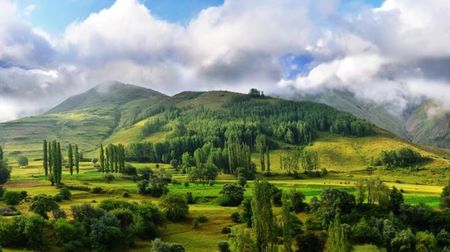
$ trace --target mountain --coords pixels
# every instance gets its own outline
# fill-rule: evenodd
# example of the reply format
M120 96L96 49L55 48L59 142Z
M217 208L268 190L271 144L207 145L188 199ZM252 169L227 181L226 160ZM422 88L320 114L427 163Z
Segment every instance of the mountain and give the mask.
M387 130L398 136L418 144L428 145L443 148L450 148L450 113L445 113L441 112L433 113L436 108L432 101L426 101L417 106L410 107L407 111L401 114L391 113L386 107L370 102L358 99L350 92L335 90L331 90L320 94L310 95L297 94L296 99L320 102L336 108L340 110L348 112L358 117L369 121L379 127Z
M6 150L13 154L17 155L24 151L30 154L35 155L41 151L42 147L42 141L45 139L58 139L64 142L79 143L80 148L87 150L93 149L113 132L119 128L125 127L131 125L136 121L145 117L144 112L141 108L150 106L160 100L166 99L167 96L158 92L148 89L116 82L109 82L97 86L79 95L71 97L59 105L42 115L23 118L18 120L2 123L0 125L0 142Z
M254 96L226 91L192 92L188 91L170 96L145 88L114 82L97 86L79 95L71 97L45 114L25 118L0 124L0 143L6 151L8 156L26 155L32 158L40 158L42 151L42 140L60 140L65 147L69 143L78 144L87 157L95 157L100 144L124 144L149 142L162 143L161 148L177 144L183 146L200 146L204 143L211 142L218 146L223 146L230 130L237 130L240 139L250 146L255 143L256 135L260 130L267 133L273 148L272 162L277 162L298 144L309 144L308 149L317 150L323 168L339 170L355 170L364 169L381 151L409 147L432 159L426 167L444 167L448 162L433 150L428 150L397 137L392 133L370 124L346 112L342 112L328 105L309 101L294 101L258 95ZM363 115L367 110L375 114L367 119L382 121L389 120L393 129L401 133L399 123L387 113L378 112L378 107L357 106L348 101L348 107L353 107L353 113ZM343 104L345 100L336 93L333 98ZM174 148L174 152L184 151ZM174 153L176 157L183 153Z

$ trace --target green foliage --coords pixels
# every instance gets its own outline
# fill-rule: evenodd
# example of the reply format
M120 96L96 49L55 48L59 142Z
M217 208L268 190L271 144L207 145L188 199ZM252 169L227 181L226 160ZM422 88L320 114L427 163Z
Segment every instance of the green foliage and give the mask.
M5 160L0 160L0 185L4 184L9 180L10 176L11 170L8 166L8 165Z
M59 195L61 196L63 200L71 200L72 196L72 194L69 188L65 187L62 187L59 191Z
M443 189L440 196L440 206L444 208L450 208L450 180L448 183Z
M225 241L220 241L218 244L218 248L219 252L231 252L229 243Z
M29 162L27 157L25 156L20 156L17 158L17 162L19 166L23 167L28 166L28 164Z
M167 194L160 198L160 206L162 210L168 219L172 221L180 221L186 217L189 211L189 207L186 201L185 197L175 194Z
M326 234L325 232L321 232L317 233L312 231L307 231L303 234L299 234L296 238L298 250L304 252L320 252L324 251L326 240Z
M297 213L301 212L306 210L307 204L303 201L305 201L305 194L301 193L303 192L297 191L295 188L291 189L291 190L289 194L291 203L292 205L292 210Z
M46 221L40 216L32 215L30 216L22 216L13 218L12 220L0 222L0 244L7 247L21 247L26 246L36 251L46 251L48 248L48 242L45 236L45 229Z
M377 228L368 224L365 218L361 218L361 219L357 224L352 227L351 231L350 238L354 244L379 244L381 240L381 236Z
M6 191L3 195L3 200L9 205L18 205L27 195L27 193L23 191L22 192L16 191Z
M59 206L55 200L50 196L44 194L40 194L33 197L32 200L30 207L30 210L41 216L46 219L48 219L47 211L48 212L49 212L59 208Z
M252 227L252 218L253 214L252 207L252 200L250 199L244 199L242 203L243 208L242 211L241 218L243 222L247 224L247 227Z
M410 251L414 251L416 244L416 239L414 235L410 229L406 229L397 233L391 242L391 245L394 251L405 252Z
M276 236L275 231L275 226L271 203L272 195L272 185L265 181L261 181L257 180L254 185L254 189L252 201L253 221L253 228L255 229L256 237L256 247L258 251L265 251L273 248Z
M405 167L418 164L418 163L422 162L426 159L420 155L421 154L409 148L400 148L402 149L386 151L382 151L379 156L375 162L375 165L381 165L385 166L389 168L398 167Z
M416 233L416 251L420 252L437 251L437 242L435 237L433 233L426 231L422 232L422 231Z
M152 203L148 203L144 202L144 203L140 204L137 212L139 216L137 225L138 227L138 235L145 239L151 239L157 237L159 234L159 228L165 224L166 220L164 215L157 206L153 205Z
M167 243L162 241L161 239L157 238L152 243L152 245L151 252L183 252L185 251L184 247L179 244L171 243Z
M341 224L339 215L336 215L335 219L334 220L330 225L328 231L328 245L327 247L329 252L350 252L351 250L351 246L348 240L348 236L345 229L343 225Z
M220 199L220 205L223 206L239 206L244 198L244 190L240 185L232 184L224 184L223 188L220 193L223 195Z
M89 242L87 238L86 230L82 224L78 222L70 222L64 219L59 219L54 222L53 227L55 231L56 239L58 245L63 247L64 251L72 252L81 251L85 249L88 246Z
M98 207L107 211L111 211L117 209L128 209L134 212L138 210L138 205L135 203L130 202L122 200L111 199L108 199L101 201Z
M233 229L231 237L231 251L254 252L256 248L255 243L252 239L252 238L248 230L243 227L239 228Z
M390 210L394 212L394 213L398 213L400 209L400 207L404 202L403 196L401 192L395 187L393 187L393 188L390 192L389 198L390 200Z

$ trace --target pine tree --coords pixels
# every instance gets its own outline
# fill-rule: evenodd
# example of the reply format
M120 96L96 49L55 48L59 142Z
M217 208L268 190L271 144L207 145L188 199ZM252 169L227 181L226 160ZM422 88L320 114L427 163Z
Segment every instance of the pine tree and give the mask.
M75 161L76 173L78 176L79 172L79 164L80 160L79 159L79 152L78 145L75 145Z
M100 158L100 170L102 173L105 172L105 160L104 151L103 144L101 144L100 151L100 155L99 160Z
M44 173L47 178L48 175L48 151L47 142L45 139L43 142L43 163Z
M272 198L272 188L270 184L266 181L262 181L256 180L254 186L254 193L252 202L253 220L253 227L255 228L256 236L256 241L257 251L262 252L266 251L270 251L273 249L276 236L276 229L273 216L271 200Z
M69 165L70 175L73 175L73 168L74 164L73 157L73 151L72 146L73 145L69 144L68 149L68 161Z

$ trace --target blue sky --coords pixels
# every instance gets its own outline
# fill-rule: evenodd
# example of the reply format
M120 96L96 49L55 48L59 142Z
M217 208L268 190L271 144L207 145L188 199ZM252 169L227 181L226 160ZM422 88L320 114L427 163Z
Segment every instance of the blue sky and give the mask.
M90 14L111 6L114 2L114 0L27 0L19 0L19 8L25 13L27 8L31 8L30 14L26 17L30 23L52 33L59 33L63 32L66 26L75 21L84 19ZM151 10L154 15L164 20L176 23L186 24L203 9L212 6L223 5L223 0L140 0L145 6Z
M75 21L84 19L90 14L111 6L115 0L60 0L56 1L52 0L18 0L19 8L26 13L28 8L29 13L26 17L30 23L54 34L62 33L67 25ZM164 20L185 25L203 9L212 6L217 6L222 5L224 0L139 0L150 9L153 14ZM364 4L376 7L381 5L384 0L344 0L342 6L345 10L353 5Z

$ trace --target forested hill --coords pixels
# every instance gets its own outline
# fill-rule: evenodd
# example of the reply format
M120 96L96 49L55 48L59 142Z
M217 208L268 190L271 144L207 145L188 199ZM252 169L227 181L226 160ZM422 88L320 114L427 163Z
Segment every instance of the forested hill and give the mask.
M196 92L185 92L169 97L158 92L140 87L118 83L114 83L96 87L82 94L70 98L45 114L0 124L0 142L11 155L23 152L32 154L39 153L43 139L55 139L64 142L78 143L82 149L88 152L97 149L101 143L121 143L128 144L134 142L164 142L178 139L195 138L198 145L208 142L222 148L230 132L236 132L242 142L253 148L255 144L257 133L261 132L268 136L271 144L308 144L318 137L318 132L329 132L345 136L362 136L375 134L372 125L349 114L319 103L290 101L265 96L255 91L251 94L241 94L224 91Z

